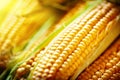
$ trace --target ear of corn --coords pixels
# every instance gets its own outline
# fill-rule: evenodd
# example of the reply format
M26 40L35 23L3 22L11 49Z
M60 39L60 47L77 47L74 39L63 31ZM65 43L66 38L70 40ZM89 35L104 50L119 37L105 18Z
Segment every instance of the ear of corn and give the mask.
M67 79L74 74L80 65L82 69L83 68L87 67L91 62L92 60L92 56L91 58L90 55L94 55L94 53L99 47L101 42L104 42L104 38L105 40L107 36L111 37L107 34L110 34L111 36L110 32L116 33L112 39L105 45L107 46L114 40L119 33L119 29L120 29L116 24L118 24L119 12L119 8L116 6L110 3L104 3L94 9L89 13L87 14L90 14L81 17L85 19L78 18L72 23L65 28L51 43L47 46L43 52L43 56L38 59L37 64L34 68L33 73L31 77L32 80L47 79L58 79L63 80ZM88 62L86 66L82 66L85 61L83 60L87 60ZM94 58L96 58L102 53L98 53L96 57ZM91 59L91 61L88 61L88 57ZM107 5L105 6L103 8L103 5ZM113 23L114 21L114 25L113 27ZM100 51L101 52L104 50Z
M25 50L26 51L21 53L24 55L20 56L20 54L17 59L20 58L21 58L21 59L14 62L12 63L18 63L16 62L22 61L22 65L21 63L17 65L16 64L16 68L15 66L12 71L13 71L19 66L18 70L17 68L18 71L22 69L22 68L25 68L23 71L24 72L20 72L18 75L18 73L16 73L20 79L20 76L23 77L21 76L27 73L29 73L29 70L33 68L31 67L30 69L28 68L27 67L34 66L30 64L33 64L36 62L34 60L37 58L39 57L36 57L36 55L38 52L36 54L36 51L40 50L39 51L43 48L44 48L45 45L49 43L47 42L50 42L52 38L54 38L59 32L65 28L65 25L69 24L74 18L80 15L81 15L81 13L85 12L86 8L88 10L93 7L90 6L91 3L90 3L83 2L78 4L66 15L65 16L61 21L54 26L54 27L58 29L56 30L49 36L43 41L42 41L42 45L41 42L38 44L39 43L34 40L37 40L39 32L41 33L41 31L39 31L38 34L37 33L37 39L36 37L36 36L34 37L33 38L30 42L29 46L28 44ZM31 57L29 56L29 57L25 62L24 59L26 58L23 59L24 56L28 56L27 55L31 55L32 56L34 55L34 57ZM72 17L69 19L68 19L71 15ZM39 40L37 41L41 41L41 40L38 39ZM25 63L26 65L26 68L25 67ZM21 73L24 73L23 74L19 74ZM36 44L37 43L37 45L33 45ZM31 45L31 50L30 48ZM29 64L30 61L31 63ZM88 12L87 10L86 12ZM39 53L38 55L40 55ZM34 58L35 56L35 59ZM32 62L31 61L32 59ZM11 74L10 75L11 77ZM13 77L13 74L12 75Z
M78 80L119 80L120 78L120 35L118 38L114 43L114 44L111 45L100 57L96 60L86 69L79 75Z
M92 51L93 52L90 52L94 54L89 54L87 58L79 68L80 69L76 70L75 74L72 76L71 80L74 80L79 74L80 73L90 64L105 50L110 44L111 43L112 43L115 38L120 35L120 29L119 24L120 20L119 22L119 15L118 18L117 18L111 22L110 23L109 25L108 23L109 30L107 27L106 30L108 29L109 31L109 33L107 33L106 37L101 41L97 49ZM104 34L98 34L102 36ZM116 26L116 28L113 27ZM115 22L118 21L117 23ZM97 45L97 42L96 43ZM87 64L84 64L85 63Z
M34 36L33 39L31 39L31 41L29 41L30 43L27 45L27 47L26 47L24 52L22 52L23 55L21 56L20 55L18 57L16 57L18 59L20 58L20 60L17 60L17 62L16 61L14 62L14 61L12 63L16 63L20 61L23 61L23 63L22 64L27 63L27 61L29 61L29 59L31 60L31 59L33 59L33 57L32 58L28 58L28 60L27 61L24 61L25 58L23 59L23 57L29 55L29 57L30 57L30 54L32 56L33 54L36 54L36 51L40 50L45 47L44 46L49 42L50 42L51 39L54 38L62 30L64 29L64 25L66 25L71 22L70 21L72 21L71 19L75 18L75 16L73 16L68 20L68 17L69 17L74 14L74 15L78 15L79 12L79 16L81 13L83 13L84 9L82 9L83 8L83 6L85 6L88 5L88 3L84 3L85 5L78 4L77 6L75 6L75 8L72 9L67 15L65 15L65 17L59 23L57 23L57 25L54 26L55 28L58 28L50 35L44 41L42 41L42 43L40 42L41 41L41 39L36 39L39 38L39 33L41 33L41 28L40 31ZM19 64L17 65L16 66L15 69L12 69L15 70L19 66ZM35 45L36 43L38 43L38 41L40 42L39 44ZM50 21L50 20L48 22L45 23L45 25ZM45 26L42 27L45 28ZM38 41L35 41L35 40L38 40ZM74 11L76 11L74 12ZM30 48L32 48L30 49ZM87 8L87 7L86 7ZM82 10L81 9L82 9ZM10 65L9 66L10 66ZM11 73L12 73L12 72Z

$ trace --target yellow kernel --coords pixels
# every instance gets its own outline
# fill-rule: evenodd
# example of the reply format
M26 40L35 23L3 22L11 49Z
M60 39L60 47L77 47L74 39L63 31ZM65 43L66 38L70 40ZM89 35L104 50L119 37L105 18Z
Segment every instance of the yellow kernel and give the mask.
M53 59L48 60L51 62L49 63L54 63L56 61Z
M22 68L18 68L17 71L19 73L23 72L25 69L26 68L20 67Z
M46 66L47 67L51 67L53 65L51 63L47 63Z
M48 74L44 73L43 72L42 77L47 77Z
M57 63L53 64L53 67L58 68L59 66L59 64L55 64Z
M97 80L98 77L95 75L94 76L93 74L92 79Z
M99 71L98 70L95 74L99 77L103 74Z
M106 66L106 68L111 68L112 66L112 64L111 63L107 63Z
M49 73L49 69L45 69L44 71L45 73Z

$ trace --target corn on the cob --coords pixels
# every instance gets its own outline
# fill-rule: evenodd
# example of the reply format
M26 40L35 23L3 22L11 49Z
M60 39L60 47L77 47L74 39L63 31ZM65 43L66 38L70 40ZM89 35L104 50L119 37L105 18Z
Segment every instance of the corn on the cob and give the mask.
M58 29L54 32L52 32L54 33L50 35L53 35L55 32L55 35L60 32L60 30L58 28L62 29L60 28L64 25L62 24L67 25L71 20L70 19L68 20L69 17L72 16L71 19L75 18L73 17L77 15L78 15L79 12L79 16L81 14L82 10L80 10L84 8L82 7L84 7L88 4L84 2L82 2L78 4L70 11L69 12L69 13L62 18L63 19L58 22L60 23L58 23L54 26L53 26L56 30L56 28ZM16 73L16 77L19 79L20 78L21 79L23 74L24 77L24 73L25 74L29 73L30 69L32 69L32 68L36 63L37 62L33 60L37 60L35 59L40 58L39 56L33 55L35 56L31 58L21 64L18 68ZM34 52L35 55L37 53L33 51L36 50L36 49L40 44L43 39L41 41L41 37L40 39L36 39L35 37L35 40L30 40L34 43L31 43L31 41L29 46L28 44L24 52L21 53L25 55L23 56L26 56ZM30 62L31 62L31 64L27 64ZM74 16L71 15L75 14L74 15ZM49 36L50 38L52 37L50 36ZM41 50L40 47L39 50ZM47 34L49 33L48 31ZM43 38L46 36L42 37ZM37 54L40 55L42 54ZM32 58L32 63L31 61ZM29 69L28 67L29 65ZM81 4L82 3L84 4ZM79 10L81 11L78 11ZM56 32L57 30L57 33ZM35 41L36 40L38 41Z
M105 51L97 60L93 63L84 71L83 71L78 78L78 80L119 80L120 78L120 35L118 39L118 40L113 43L115 44L112 44L110 48Z
M89 13L87 14L90 14L83 17L84 19L79 18L77 19L72 23L55 38L46 48L43 52L44 53L42 57L39 60L38 58L37 64L35 67L34 72L33 70L32 80L49 79L67 79L71 76L72 76L75 71L77 68L77 67L82 65L84 61L84 59L86 59L92 54L91 52L96 50L100 43L111 30L112 32L113 26L110 25L111 22L118 22L119 10L116 6L110 3L103 3L102 5L94 9ZM118 28L119 30L119 27L114 25L114 29L116 28L117 32L115 36L117 36L119 33ZM104 7L102 6L105 5Z

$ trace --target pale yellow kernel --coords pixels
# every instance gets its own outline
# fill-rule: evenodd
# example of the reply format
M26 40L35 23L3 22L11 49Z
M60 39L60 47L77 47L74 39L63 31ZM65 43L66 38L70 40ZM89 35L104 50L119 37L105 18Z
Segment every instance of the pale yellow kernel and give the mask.
M71 33L73 32L69 33L70 36L74 36L75 34L76 33Z
M59 70L62 74L64 71L64 69L63 68L59 68Z
M67 47L66 46L65 51L68 51L66 52L71 53L71 49Z
M57 49L55 52L60 54L61 52L61 51Z
M36 71L40 72L44 72L44 69L40 68L36 68Z
M61 51L64 49L61 45L60 45L60 46L56 48Z
M53 59L48 60L52 63L54 63L56 61Z
M47 73L43 73L42 76L42 77L46 78L44 77L47 77L48 74Z
M62 63L64 61L63 57L59 57L59 59Z
M47 56L46 54L44 58L44 56L42 57L43 59L39 61L42 63L44 63L48 61L49 59L49 54L47 54Z
M46 73L49 73L49 69L44 69L45 74Z
M48 74L47 77L50 78L53 76L50 74Z
M64 64L63 63L61 67L62 69L66 68L66 65Z
M81 44L80 44L77 46L81 49L79 50L82 51L86 48Z
M52 66L51 69L52 71L56 71L56 68Z
M56 50L56 47L51 46L53 47L49 48L52 50Z
M29 69L31 66L32 65L25 65L27 66L25 67Z
M98 70L95 74L99 77L103 74L99 71Z
M107 63L106 66L106 68L111 68L112 66L112 64L111 63Z
M59 53L57 52L53 53L57 56L59 56Z
M66 55L64 54L60 54L60 57L66 58Z
M33 70L35 68L31 67L30 70Z
M66 60L63 65L65 65L65 68L69 67L69 64Z
M69 43L71 44L70 45L74 46L75 48L76 46L76 45L73 41Z
M79 40L74 39L71 41L75 43L74 44L80 43L79 42Z
M55 55L52 55L53 60L54 59L57 59L59 57Z
M71 31L76 34L78 32L74 29Z
M43 64L40 65L41 68L45 68L47 66Z
M54 72L55 71L51 70L48 72L52 75Z
M25 69L26 68L20 67L22 68L18 68L17 71L19 73L23 72Z
M66 47L66 45L62 43L61 42L61 47Z
M107 76L103 75L100 77L104 80L108 79L107 78Z
M68 45L68 46L72 51L74 48L74 46L72 45Z
M42 76L42 73L37 73L34 75L38 77Z
M58 44L62 42L60 42L55 44L54 43L54 47L58 47L60 45ZM57 40L57 42L58 42L58 41Z
M58 68L59 66L60 65L56 63L52 65L54 66L52 67Z
M40 72L37 71L34 71L33 75L37 76L36 75Z
M76 50L74 50L75 55L76 54L79 54L81 49L80 48L76 48Z
M72 60L68 58L67 60L68 64L71 64L72 62Z
M46 66L47 67L51 67L53 65L51 63L47 63Z
M32 78L34 80L36 79L36 76L33 75Z
M61 64L62 62L58 59L54 62L56 62L56 64ZM51 66L52 66L52 65L51 64Z
M93 74L92 79L97 80L98 78L95 74L94 76Z

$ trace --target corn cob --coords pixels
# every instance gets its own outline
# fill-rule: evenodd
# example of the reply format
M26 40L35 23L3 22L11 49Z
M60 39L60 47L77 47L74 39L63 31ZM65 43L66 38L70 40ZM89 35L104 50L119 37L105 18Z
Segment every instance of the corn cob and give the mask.
M120 78L120 35L118 39L118 40L115 41L114 44L112 44L110 48L109 48L94 62L86 69L85 70L84 72L79 75L78 80L119 80Z
M77 68L77 67L82 65L84 61L84 59L86 59L90 56L86 56L89 54L89 55L93 54L89 52L95 51L95 50L99 45L100 43L113 28L110 23L113 22L118 22L119 10L116 6L110 3L104 3L99 6L91 11L92 12L88 13L90 15L83 16L84 19L79 18L69 25L47 46L43 52L43 56L37 61L37 65L35 67L34 72L33 70L32 80L49 79L58 79L63 80L67 79L71 76L72 76L75 71ZM119 30L118 32L119 27L115 27L117 28L115 32L117 31L116 36L119 34ZM102 6L105 5L104 7ZM83 53L85 54L82 54Z
M93 7L90 6L91 2L90 4L88 3L83 2L81 5L80 3L75 6L75 8L74 8L66 15L65 16L56 26L55 24L55 28L60 28L55 31L47 38L46 39L46 40L42 42L45 44L43 44L38 43L41 45L40 48L38 45L39 48L37 49L41 50L42 47L41 46L44 46L46 43L50 41L53 37L54 36L60 32L64 27L66 25L69 23L70 23L70 21L74 19L76 17L78 16L76 15L80 15L82 11L82 14L85 10L84 11L84 6L86 10L87 8L88 10ZM34 64L37 63L33 60L37 60L35 59L40 57L38 56L39 57L34 56L26 61L22 61L24 62L19 66L19 65L20 64L16 65L20 67L16 70L18 70L18 73L16 73L16 76L18 76L18 78L23 79L25 78L21 76L23 75L24 77L24 75L29 73L29 70L32 69L33 65L30 64ZM38 47L33 45L35 44L33 44L31 49L28 48L30 47L28 44L27 51L26 49L27 53L25 51L25 55L22 56L25 58L26 54L36 54L35 52L33 53L33 50L36 50L35 47L37 48ZM71 17L72 18L68 20L68 16L69 17L71 16L73 17ZM30 63L32 58L32 62L34 63L29 64L29 61ZM16 62L14 62L12 63L16 63L20 61L20 60ZM33 40L32 43L33 41L38 44L37 45L39 44L37 43L37 42ZM18 58L21 57L20 54ZM14 67L12 71L15 70ZM42 55L40 54L39 54L37 55ZM12 75L13 77L14 75L15 74ZM71 15L73 15L75 16L73 16ZM28 67L29 65L29 69ZM11 73L9 74L11 75ZM39 39L38 40L39 42ZM31 65L31 68L30 67ZM20 74L21 73L23 74Z
M38 54L39 56L35 56L37 55L36 52L33 51L36 50L37 47L40 43L42 41L40 37L40 39L37 39L37 41L34 41L34 37L33 40L30 40L35 43L31 43L30 41L30 45L27 46L25 50L22 54L24 54L24 56L28 56L25 54L31 54L33 52L36 54L30 58L26 61L23 62L18 68L16 73L16 77L19 79L20 78L21 80L22 78L23 80L22 75L26 75L24 74L29 73L30 69L34 68L33 67L36 63L36 59L41 58L39 57L41 54ZM80 10L84 8L82 7L84 7L88 4L84 2L82 2L78 4L70 11L68 11L70 12L61 19L63 20L59 20L61 21L54 26L52 26L56 29L57 27L57 33L55 33L56 35L59 31L58 32L59 28L58 30L59 27L61 30L61 26L63 26L63 24L66 25L70 22L70 18L68 21L68 17L72 16L74 13L74 15L78 15L78 13L81 14L82 10ZM48 33L47 31L47 36L50 31L51 33L51 29ZM39 52L41 50L39 47ZM44 35L45 36L41 38L43 38L46 36ZM37 35L39 33L38 31ZM31 62L30 64L28 63ZM73 19L72 17L71 19ZM81 4L82 3L84 4ZM81 11L78 11L79 10ZM25 57L24 58L25 60Z

